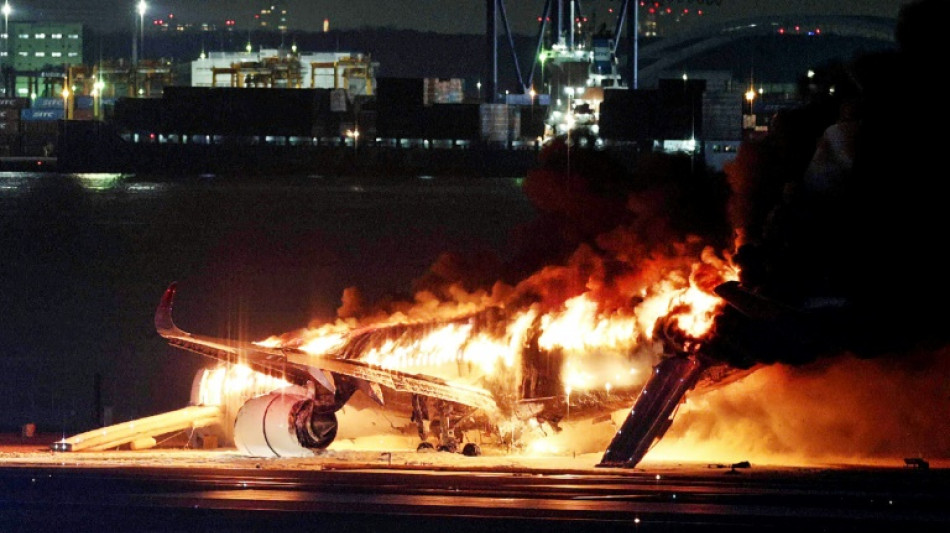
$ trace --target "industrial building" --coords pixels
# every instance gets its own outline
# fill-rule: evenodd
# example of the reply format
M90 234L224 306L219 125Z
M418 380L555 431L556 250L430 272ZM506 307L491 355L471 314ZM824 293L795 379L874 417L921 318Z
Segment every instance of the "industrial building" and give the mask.
M8 33L4 35L2 58L3 70L3 85L1 93L5 96L30 97L44 97L58 95L62 90L66 67L84 64L83 51L83 27L82 23L62 22L10 22Z
M218 52L204 53L191 64L191 79L189 85L193 87L240 87L345 89L352 94L373 94L375 72L378 67L367 55L351 52L296 52L293 48L289 50L263 49L241 52Z

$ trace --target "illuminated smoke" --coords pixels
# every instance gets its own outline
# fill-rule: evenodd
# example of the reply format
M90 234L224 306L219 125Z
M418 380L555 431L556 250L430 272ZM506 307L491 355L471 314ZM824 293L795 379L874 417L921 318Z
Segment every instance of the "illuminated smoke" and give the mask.
M690 161L674 156L645 157L637 180L592 151L578 150L572 154L574 172L567 174L549 165L529 174L524 189L541 211L541 225L526 229L544 241L542 247L526 247L505 265L484 256L472 259L446 254L416 283L412 301L389 300L376 304L365 303L357 287L344 290L336 322L316 324L264 340L260 345L293 347L320 356L355 358L383 368L435 376L464 385L477 385L493 392L500 404L517 397L559 399L573 417L628 407L658 360L669 352L655 334L660 320L686 337L703 337L721 301L711 290L722 281L735 278L736 271L712 243L725 243L722 210L703 205L722 200L712 177L682 176ZM548 161L561 161L558 145L545 152ZM546 429L519 428L526 437ZM692 214L671 222L669 213ZM609 433L602 419L596 433Z
M933 376L950 376L950 351L911 354L899 359L881 358L866 360L843 356L796 367L778 364L762 368L739 382L704 394L690 396L666 436L651 453L651 459L672 460L686 458L698 461L731 463L747 460L760 464L817 464L878 462L896 467L904 457L948 458L950 443L950 386Z
M899 164L895 150L882 140L862 146L853 169L860 191L824 224L793 225L792 243L810 245L771 265L780 282L774 287L781 296L810 294L824 278L842 279L870 327L851 330L866 337L848 339L896 356L865 360L844 356L847 347L799 345L797 324L777 324L774 330L735 326L737 312L722 307L712 288L739 275L754 286L761 273L753 262L733 267L733 247L755 243L783 220L774 207L799 198L795 193L824 129L835 121L826 108L811 107L777 116L770 136L758 143L745 143L724 177L692 172L688 158L649 154L630 173L592 150L567 150L556 144L544 152L542 166L527 177L523 188L538 210L538 219L514 234L519 251L509 260L444 254L414 285L412 299L364 302L357 287L344 291L336 323L318 324L267 340L267 344L298 347L314 354L357 353L384 367L442 375L473 384L500 380L494 390L510 391L526 386L571 398L571 404L610 410L610 397L630 398L666 347L653 337L659 320L674 325L702 351L739 367L759 369L737 382L689 397L666 438L647 457L721 460L752 460L762 462L849 460L916 454L950 455L947 426L947 391L932 376L948 376L945 351L933 350L918 358L908 357L905 343L890 341L947 334L942 314L925 312L928 303L946 301L947 284L927 276L927 265L940 265L937 231L945 227L934 204L944 197L921 185L934 177L925 164L941 151L909 146L914 135L900 139L909 156ZM556 434L530 424L522 429L540 453L581 453L601 451L623 417L581 420ZM890 131L926 131L881 101L871 101L891 114L879 119L865 113L871 132ZM357 350L347 345L366 328L392 332ZM894 181L914 180L913 193L893 188ZM912 206L921 195L927 200L920 210ZM881 241L896 231L901 242ZM922 84L902 82L910 91ZM856 95L839 86L838 95ZM713 323L712 339L704 332Z

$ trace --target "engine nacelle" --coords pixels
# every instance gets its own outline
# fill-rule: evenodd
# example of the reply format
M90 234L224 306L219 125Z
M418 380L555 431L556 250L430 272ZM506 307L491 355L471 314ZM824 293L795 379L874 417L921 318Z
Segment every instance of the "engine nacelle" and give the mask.
M237 413L234 426L234 440L238 450L247 455L259 457L305 457L312 456L315 450L323 449L330 445L336 436L338 424L334 412L319 409L314 400L300 392L298 387L290 387L252 398L245 403Z

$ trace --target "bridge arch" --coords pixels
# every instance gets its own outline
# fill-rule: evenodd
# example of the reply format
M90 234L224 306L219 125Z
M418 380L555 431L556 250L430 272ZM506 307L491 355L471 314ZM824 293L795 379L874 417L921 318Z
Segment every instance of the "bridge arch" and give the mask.
M832 35L863 38L888 43L895 42L896 18L857 16L833 16L790 15L780 17L764 16L726 22L718 26L689 31L640 46L638 56L638 77L641 88L655 85L660 74L686 59L705 53L730 42L751 36L775 35L782 32L805 35L817 30L822 35Z

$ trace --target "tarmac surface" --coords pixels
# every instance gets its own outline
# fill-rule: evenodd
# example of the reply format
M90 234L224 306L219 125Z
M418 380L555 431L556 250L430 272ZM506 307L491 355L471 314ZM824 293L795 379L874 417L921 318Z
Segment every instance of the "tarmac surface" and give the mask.
M42 433L31 438L7 435L0 438L0 531L270 531L281 530L412 531L418 533L430 531L678 531L950 531L950 469L943 467L825 465L821 467L670 463L645 461L633 469L597 468L599 454L570 457L524 457L486 453L478 458L437 452L328 450L311 458L264 459L244 456L229 448L203 450L174 447L96 452L52 452L49 445L59 437Z

